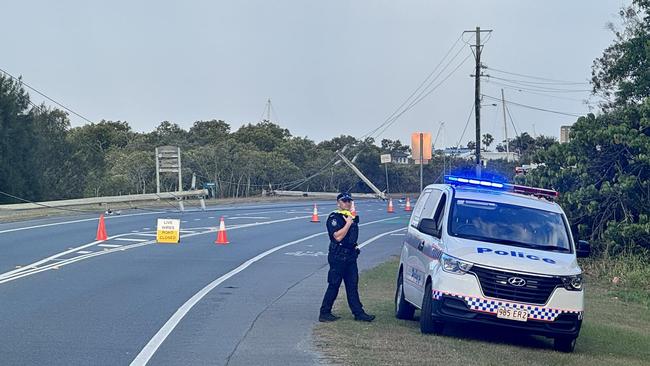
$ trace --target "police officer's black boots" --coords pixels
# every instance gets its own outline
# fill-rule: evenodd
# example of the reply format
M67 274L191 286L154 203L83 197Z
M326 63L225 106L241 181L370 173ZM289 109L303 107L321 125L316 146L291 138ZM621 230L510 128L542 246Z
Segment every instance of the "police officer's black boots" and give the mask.
M333 315L330 311L330 313L320 314L319 317L319 321L322 322L331 322L340 319L340 318L341 317Z
M371 322L375 319L375 315L365 313L365 312L353 316L356 321L360 321Z

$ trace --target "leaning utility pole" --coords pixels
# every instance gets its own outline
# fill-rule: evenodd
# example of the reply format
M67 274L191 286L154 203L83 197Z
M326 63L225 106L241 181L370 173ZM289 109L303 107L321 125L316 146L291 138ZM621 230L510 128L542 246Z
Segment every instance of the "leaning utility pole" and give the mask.
M480 90L481 64L481 57L482 47L480 38L481 32L491 33L491 30L482 30L477 26L475 31L466 31L462 33L475 33L476 41L475 46L469 46L474 48L475 62L475 72L473 76L475 77L475 107L476 129L476 144L475 148L476 162L476 174L479 178L481 174L481 166L480 141L481 137L480 124L480 104L481 100L480 95Z
M509 150L508 134L507 130L506 111L506 107L504 95L504 91L505 90L501 89L502 101L503 112L504 130L506 149L507 155L507 159L508 163L510 161Z

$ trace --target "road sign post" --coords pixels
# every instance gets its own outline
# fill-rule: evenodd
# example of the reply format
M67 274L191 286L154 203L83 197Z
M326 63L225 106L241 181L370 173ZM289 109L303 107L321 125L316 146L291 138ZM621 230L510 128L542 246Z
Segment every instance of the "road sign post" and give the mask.
M386 183L386 189L387 195L389 192L389 184L387 167L388 165L392 160L392 158L390 154L381 154L380 157L381 163L385 165Z

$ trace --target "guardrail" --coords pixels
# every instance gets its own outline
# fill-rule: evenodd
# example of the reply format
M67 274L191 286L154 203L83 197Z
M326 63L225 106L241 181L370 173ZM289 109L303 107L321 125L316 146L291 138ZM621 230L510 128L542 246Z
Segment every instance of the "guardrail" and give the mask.
M204 197L208 195L208 191L204 189L196 190L177 192L169 192L131 195L113 196L85 198L79 199L60 200L30 203L10 204L0 205L0 210L23 210L45 208L50 208L96 204L123 203L141 201L149 201L165 199L180 199L188 197Z

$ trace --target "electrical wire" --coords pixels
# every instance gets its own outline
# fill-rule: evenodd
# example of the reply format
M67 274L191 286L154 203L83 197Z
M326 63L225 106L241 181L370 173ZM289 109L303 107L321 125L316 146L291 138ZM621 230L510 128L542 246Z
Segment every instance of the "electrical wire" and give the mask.
M553 82L557 83L561 83L577 85L589 85L589 83L587 82L578 82L562 80L557 79L553 79L542 77L511 72L506 71L487 66L485 66L485 69L516 76L525 77L533 79Z
M384 121L376 128L368 132L362 136L362 140L371 135L388 123L393 119L406 104L410 102L413 98L423 87L427 83L440 67L451 53L455 49L462 37L462 33L452 45L439 62L434 68L427 76L418 86ZM435 80L439 75L432 79Z
M553 110L537 107L511 101L507 100L504 103L514 105L534 110L542 111L550 113L575 117L580 117L584 115L582 114L572 113ZM482 96L492 100L498 101L502 101L500 100L502 99L491 96L483 94L481 94Z
M524 83L510 79L502 78L491 76L485 75L485 81L493 83L512 87L516 87L529 90L543 92L551 92L574 93L578 93L591 92L591 89L575 89L555 88ZM493 81L498 80L500 81Z
M425 94L421 95L419 98L414 101L405 109L397 115L396 115L394 119L381 130L376 136L377 137L381 136L399 117L411 109L420 102L427 97L434 91L439 87L457 71L472 55L468 55L442 80L432 88Z
M80 114L68 107L57 101L40 91L36 89L24 82L23 82L21 78L16 78L11 74L4 70L0 68L0 72L1 72L8 76L19 83L19 84L24 85L35 92L40 95L64 109L73 114L79 117L89 123L94 123L90 119Z

